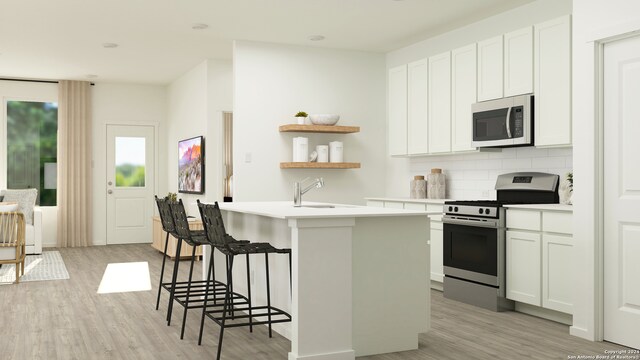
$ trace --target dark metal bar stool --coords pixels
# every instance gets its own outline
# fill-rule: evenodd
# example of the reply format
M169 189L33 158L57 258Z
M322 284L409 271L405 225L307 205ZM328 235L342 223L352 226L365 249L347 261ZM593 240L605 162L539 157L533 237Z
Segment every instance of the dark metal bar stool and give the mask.
M170 202L169 205L173 221L175 235L178 239L176 260L174 266L173 275L171 283L170 298L168 316L168 325L170 325L171 315L174 300L184 308L180 339L183 339L188 309L204 307L205 303L204 299L211 295L215 298L221 298L221 295L226 293L226 284L212 280L209 278L205 281L193 281L193 271L196 247L203 245L211 245L203 231L190 231L188 218L181 198L178 202ZM183 287L177 288L178 283L177 280L180 258L180 254L183 241L190 245L192 249L188 281L180 283Z
M269 260L268 255L273 253L288 254L289 262L290 287L291 285L291 249L278 249L267 243L248 243L238 241L226 233L218 202L213 205L198 203L199 208L206 235L214 248L222 252L227 257L227 265L226 269L227 283L225 298L222 304L217 304L216 298L213 305L209 303L209 298L205 297L200 326L199 344L201 345L205 315L220 325L217 355L217 359L220 359L223 337L225 328L232 327L249 326L251 331L254 325L268 324L269 330L269 337L272 337L272 323L291 322L291 316L282 310L271 306L269 270ZM250 254L265 254L267 302L267 306L254 306L251 302L249 259ZM236 255L245 255L247 268L247 297L232 292L232 275L234 259ZM208 281L211 275L211 267L213 262L214 252L212 247L209 270L207 275ZM235 315L235 311L246 312L249 314ZM264 318L268 320L256 321L254 319ZM236 299L243 299L239 304ZM230 320L235 322L226 322Z

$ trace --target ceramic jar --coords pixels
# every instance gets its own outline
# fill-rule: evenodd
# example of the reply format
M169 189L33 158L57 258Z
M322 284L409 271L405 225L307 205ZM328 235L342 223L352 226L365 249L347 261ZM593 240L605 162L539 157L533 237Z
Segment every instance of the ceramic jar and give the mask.
M435 168L431 169L431 173L427 175L427 199L445 199L446 189L445 174L443 174L441 169Z
M422 199L426 198L427 186L427 182L423 176L414 176L414 178L410 184L410 199Z

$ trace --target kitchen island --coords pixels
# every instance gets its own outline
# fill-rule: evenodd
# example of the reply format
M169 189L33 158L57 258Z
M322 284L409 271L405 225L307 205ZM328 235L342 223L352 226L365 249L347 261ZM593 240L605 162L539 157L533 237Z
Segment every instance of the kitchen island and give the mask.
M290 359L330 359L334 360L353 359L358 356L418 349L418 334L426 332L430 326L429 263L429 212L332 204L304 203L307 207L294 207L292 202L238 202L240 203L220 203L228 233L239 239L270 243L275 247L292 249L292 293L289 292L289 265L287 256L272 255L269 259L272 305L292 314L292 323L275 324L273 329L291 341ZM264 257L255 255L251 260L251 278L254 303L266 304ZM243 263L234 267L234 279L246 279L246 268ZM224 258L216 251L216 274L224 274ZM234 291L242 293L246 291L246 281L235 280ZM203 261L203 269L207 269L208 261Z

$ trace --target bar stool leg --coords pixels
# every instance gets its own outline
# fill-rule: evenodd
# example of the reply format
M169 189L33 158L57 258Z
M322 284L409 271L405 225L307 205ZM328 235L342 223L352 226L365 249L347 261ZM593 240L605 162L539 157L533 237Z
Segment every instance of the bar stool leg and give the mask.
M233 263L233 256L228 256L229 260L229 265L230 265L227 269L227 282L228 280L227 288L225 296L225 300L222 315L223 313L222 320L220 330L218 347L217 354L217 360L221 359L220 358L223 338L226 319L226 315L228 308L231 295L231 289L230 285L231 279L231 275Z
M160 299L162 287L163 279L167 254L168 243L169 237L169 233L167 233L166 236L165 245L164 249L162 265L161 269L160 278L158 289L156 308L154 309L158 310L159 308Z
M270 339L272 336L272 325L271 310L270 293L270 289L269 268L268 255L266 252L265 255L266 277L267 293L267 309L268 315L269 335Z
M182 340L184 336L185 327L190 298L191 285L195 258L196 247L195 244L192 248L192 255L191 259L189 275L187 287L187 291L184 309L183 316L181 332L180 339ZM206 294L206 287L205 292Z
M290 284L290 297L292 300L292 253L290 252L288 253L289 261L289 266Z
M208 304L208 292L205 291L205 296L201 318L199 334L198 345L201 345L202 341L203 331L205 316ZM215 248L211 245L211 252L210 259L209 270L207 274L207 279L206 284L207 288L211 280L214 252ZM215 292L215 277L214 280L214 300L216 295Z
M181 251L182 239L178 239L178 243L176 251L176 257L174 265L174 269L172 278L172 282L170 294L170 298L168 307L167 318L167 326L170 326L172 313L174 296L175 292L176 285Z
M250 332L253 332L252 317L252 307L251 294L250 273L249 254L246 254L246 261L247 283L248 302L249 320L249 326Z

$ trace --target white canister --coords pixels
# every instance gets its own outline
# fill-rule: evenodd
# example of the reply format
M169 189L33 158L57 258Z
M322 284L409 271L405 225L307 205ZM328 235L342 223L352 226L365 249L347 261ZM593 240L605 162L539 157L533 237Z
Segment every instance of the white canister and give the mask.
M294 158L294 162L308 162L309 160L308 145L308 138L304 137L298 137L297 149L296 154L297 158Z
M317 163L318 162L326 163L329 162L329 146L327 145L319 145L317 146L316 147L316 151L318 155L317 159Z
M343 143L339 141L334 141L329 143L329 161L332 163L339 163L344 162L343 151Z

